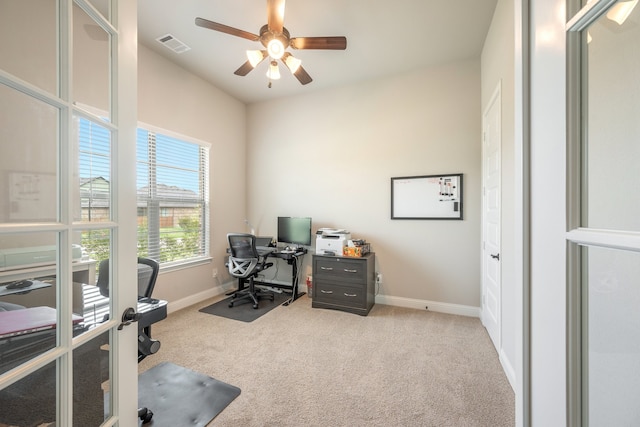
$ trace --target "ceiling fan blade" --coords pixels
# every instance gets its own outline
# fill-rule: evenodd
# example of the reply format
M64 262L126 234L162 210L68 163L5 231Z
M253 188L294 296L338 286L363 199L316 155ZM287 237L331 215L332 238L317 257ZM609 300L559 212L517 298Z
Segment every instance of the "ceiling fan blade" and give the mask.
M313 81L312 79L306 71L300 64L300 61L294 58L289 52L285 52L285 53L281 59L281 61L292 73L299 81L303 86ZM292 70L295 68L295 71Z
M234 74L240 76L245 76L251 71L255 68L251 65L250 61L247 61L235 71Z
M256 63L254 58L255 65L254 63L253 65L251 60L246 61L242 66L237 69L234 73L239 76L244 76L248 74L252 70L256 67L268 56L266 50L260 51L251 51L251 53L255 52L256 53L260 52L262 56ZM250 52L248 50L247 54L251 58Z
M312 78L310 76L302 66L300 66L297 71L293 73L296 78L297 78L302 85L305 85L312 82Z
M194 19L197 26L225 33L231 35L247 39L253 41L259 41L259 36L255 34L235 28L211 21L203 18L198 17Z
M290 46L295 49L317 49L340 50L345 50L347 45L346 37L342 36L334 36L330 37L302 37L292 38L290 41Z
M283 28L285 5L285 0L267 0L267 8L268 28L275 33L279 33L283 32Z

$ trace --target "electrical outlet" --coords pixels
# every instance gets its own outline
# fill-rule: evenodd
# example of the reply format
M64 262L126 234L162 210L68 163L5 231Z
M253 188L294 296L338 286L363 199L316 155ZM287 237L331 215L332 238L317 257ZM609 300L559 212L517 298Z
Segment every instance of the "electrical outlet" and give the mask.
M213 268L212 271L212 277L215 278L216 278L218 274L218 270L217 268Z

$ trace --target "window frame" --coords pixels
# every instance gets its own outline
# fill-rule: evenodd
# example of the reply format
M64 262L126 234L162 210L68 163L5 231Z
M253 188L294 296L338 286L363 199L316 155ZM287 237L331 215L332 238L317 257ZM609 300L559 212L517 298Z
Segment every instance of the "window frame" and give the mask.
M210 238L211 234L210 225L210 187L209 182L210 156L211 144L207 142L172 131L142 122L138 122L137 126L137 130L141 129L150 133L159 134L185 142L199 146L203 157L200 164L203 169L199 172L202 195L201 203L203 203L202 224L202 234L203 254L199 256L179 260L160 262L160 271L171 271L193 266L201 265L210 263L212 258L210 252ZM160 217L162 208L158 206L158 216ZM137 195L135 200L139 201ZM135 163L138 164L138 158Z

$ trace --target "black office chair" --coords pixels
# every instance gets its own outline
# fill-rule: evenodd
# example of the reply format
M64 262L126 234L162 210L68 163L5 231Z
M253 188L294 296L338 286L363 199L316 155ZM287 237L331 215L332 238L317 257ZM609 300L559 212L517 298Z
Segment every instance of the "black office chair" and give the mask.
M147 258L138 257L137 261L138 283L138 298L151 298L155 285L159 270L159 264L154 260ZM160 347L160 342L151 338L151 325L138 329L138 363L142 361L147 356L156 353ZM99 273L96 285L99 289L101 294L106 297L109 297L109 260L105 259L99 263ZM147 408L138 408L138 416L143 422L143 424L150 422L154 413Z
M229 245L230 254L227 265L230 274L238 279L239 288L233 295L228 307L233 307L236 302L240 301L249 300L253 302L253 308L257 309L259 305L258 300L263 297L269 297L273 302L274 298L273 292L263 290L256 287L254 283L254 278L262 271L274 265L266 260L266 255L260 255L256 248L256 236L251 234L237 233L228 233L227 237ZM244 281L248 279L249 283L249 287L244 289Z
M157 277L159 269L158 263L154 260L147 258L138 257L138 297L151 297ZM109 297L109 259L104 259L99 264L99 273L96 284L103 296Z

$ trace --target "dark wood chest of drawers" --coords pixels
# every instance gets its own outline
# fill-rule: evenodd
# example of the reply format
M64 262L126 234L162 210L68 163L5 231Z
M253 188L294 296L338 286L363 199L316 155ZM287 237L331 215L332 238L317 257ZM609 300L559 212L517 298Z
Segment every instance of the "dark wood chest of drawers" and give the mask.
M335 309L366 316L374 305L375 293L375 253L369 253L362 257L348 257L313 255L313 268L312 307Z

